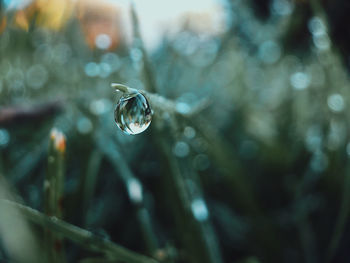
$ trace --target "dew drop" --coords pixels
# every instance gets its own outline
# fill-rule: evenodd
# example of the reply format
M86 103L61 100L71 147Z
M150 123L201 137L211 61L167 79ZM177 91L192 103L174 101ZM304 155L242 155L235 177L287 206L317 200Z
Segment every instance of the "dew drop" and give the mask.
M112 70L110 65L106 63L102 62L99 66L100 66L100 70L99 75L101 78L106 78L111 74Z
M326 27L323 22L319 17L314 17L310 19L308 23L308 27L313 36L318 36L326 34Z
M197 199L196 199L192 202L191 207L195 219L201 222L207 220L209 216L209 212L205 202L203 199L199 198Z
M173 152L177 157L182 158L186 157L189 153L190 150L188 144L186 142L180 141L178 143L177 141L173 148Z
M147 100L145 96L139 92L135 91L135 92L124 94L120 99L115 110L115 119L116 123L121 130L125 133L131 135L138 134L146 130L149 126L151 122L152 116L152 111Z
M9 132L5 129L0 129L0 148L3 148L7 146L10 140L10 136Z
M127 187L128 193L130 198L133 203L141 203L143 199L142 189L142 185L141 184L137 179L133 178L127 180Z
M90 133L93 129L93 125L91 121L87 118L86 117L82 117L78 119L77 124L77 128L78 132L82 134L86 134Z
M310 83L310 78L308 74L301 72L296 72L290 77L290 81L294 89L295 88L297 90L302 90L308 87Z
M26 77L28 86L32 87L30 88L37 89L43 87L43 85L47 82L49 75L48 77L48 72L44 66L40 64L38 64L30 67L26 73Z
M99 75L100 70L99 65L94 62L90 62L86 64L84 70L85 70L85 74L90 77L97 77L95 76Z
M95 42L96 46L100 49L104 50L109 48L111 45L111 39L109 35L105 34L100 34L96 37Z
M91 112L95 115L101 115L107 112L111 109L112 106L110 101L106 99L98 99L96 100L95 100L90 103L90 107L89 107Z
M285 0L274 0L272 3L272 11L278 15L284 16L286 15L290 15L292 12L294 7L292 2Z
M345 107L345 103L343 98L342 95L336 93L329 96L327 100L328 106L331 110L335 112L339 112L343 111Z
M184 133L185 137L189 139L193 139L196 135L196 132L194 128L187 126L186 128L185 126Z
M273 41L270 40L263 43L259 46L258 55L261 60L265 63L268 64L272 64L278 61L281 55L281 51L282 53L280 46L274 41Z
M187 103L183 102L178 102L176 105L176 110L178 113L185 114L189 113L191 109L189 105Z

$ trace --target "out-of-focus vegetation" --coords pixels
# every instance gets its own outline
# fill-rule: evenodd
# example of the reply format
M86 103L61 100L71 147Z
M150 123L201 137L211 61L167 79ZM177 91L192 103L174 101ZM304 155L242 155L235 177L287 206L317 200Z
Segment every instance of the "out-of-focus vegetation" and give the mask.
M349 45L348 12L350 7L347 1L295 0L244 1L235 0L180 1L176 4L165 1L138 1L46 0L0 0L0 262L160 262L221 263L300 262L311 263L349 262L349 218L350 196L349 158L350 154L348 109L350 101L348 63ZM138 135L126 135L115 125L114 110L120 97L110 86L113 81L144 92L153 110L152 123L146 131Z

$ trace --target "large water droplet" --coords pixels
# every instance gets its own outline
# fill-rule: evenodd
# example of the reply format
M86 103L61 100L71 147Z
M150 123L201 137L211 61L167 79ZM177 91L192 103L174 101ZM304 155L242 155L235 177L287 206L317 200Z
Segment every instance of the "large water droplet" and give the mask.
M115 120L118 126L124 133L133 135L138 134L146 130L151 123L152 115L152 111L146 98L144 95L136 91L135 92L126 94L121 97L115 110Z

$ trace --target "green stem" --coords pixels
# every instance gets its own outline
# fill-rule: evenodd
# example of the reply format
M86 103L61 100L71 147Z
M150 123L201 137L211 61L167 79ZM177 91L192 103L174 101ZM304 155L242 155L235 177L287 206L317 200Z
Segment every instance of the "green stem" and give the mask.
M350 214L350 166L348 162L345 176L345 180L344 184L343 193L340 210L331 239L328 249L327 248L326 261L324 262L331 262L334 256L345 228L347 222Z
M117 83L113 83L112 82L111 87L116 89L116 90L121 92L124 93L129 93L131 89L128 87L122 84Z
M191 207L192 199L188 188L182 175L185 171L178 161L169 150L169 146L167 138L171 141L177 140L175 136L168 136L169 133L159 125L155 125L154 133L152 137L154 141L165 160L169 172L166 175L170 189L180 211L180 213L175 209L172 211L177 218L176 221L177 227L184 233L181 237L189 255L191 262L200 262L207 263L222 262L218 244L210 241L214 235L208 235L208 231L204 231L202 224L193 218ZM143 55L143 69L142 73L145 79L145 87L147 91L154 93L158 90L150 61L141 37L137 16L133 4L131 6L131 12L134 30L134 36L137 44ZM165 109L169 114L179 114L176 103L163 98L157 94L150 94L144 92L150 100L151 106L157 111L157 105L163 113ZM176 124L170 128L176 129ZM208 222L205 222L208 226L212 225ZM184 217L178 217L179 213ZM212 247L208 246L209 243Z
M34 209L9 200L0 199L1 203L17 209L22 213L22 215L32 222L49 229L55 233L59 234L72 241L92 251L103 253L111 259L116 259L130 263L157 263L157 261L153 259L129 250L108 240L99 237L88 231L61 220L55 217L50 217Z
M63 133L53 128L50 135L48 158L48 167L44 182L44 209L46 214L50 216L55 216L58 218L62 218L63 212L62 210L64 185L64 165L65 139ZM54 235L48 228L45 232L45 238L47 247L48 257L50 262L64 262L64 254L62 237L58 235Z
M96 138L96 143L102 153L104 154L114 167L118 174L121 178L127 190L128 196L136 211L136 214L146 246L150 255L155 255L158 248L159 248L158 239L156 235L151 221L150 214L144 203L143 196L143 188L141 183L136 177L127 163L123 155L117 147L110 136L107 134L101 132L103 131L98 131ZM113 145L113 147L108 147L109 145Z

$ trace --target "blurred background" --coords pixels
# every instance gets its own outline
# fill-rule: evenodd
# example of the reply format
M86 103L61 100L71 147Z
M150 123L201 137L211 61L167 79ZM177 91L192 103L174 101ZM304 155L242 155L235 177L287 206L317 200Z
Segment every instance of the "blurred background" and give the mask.
M89 231L101 240L115 243L160 262L219 263L225 262L246 263L281 262L289 263L349 262L350 225L349 221L350 197L349 88L350 42L349 19L350 3L345 0L196 0L186 1L136 0L132 2L119 0L0 0L0 199L10 199ZM0 262L39 262L38 257L44 262L143 262L111 258L97 250L93 251L72 240L68 234L59 234L52 244L43 225L30 223L23 214L13 214L0 201ZM115 123L114 112L120 96L109 86L113 82L157 94L156 99L149 98L154 114L150 127L140 135L129 135L122 132Z

